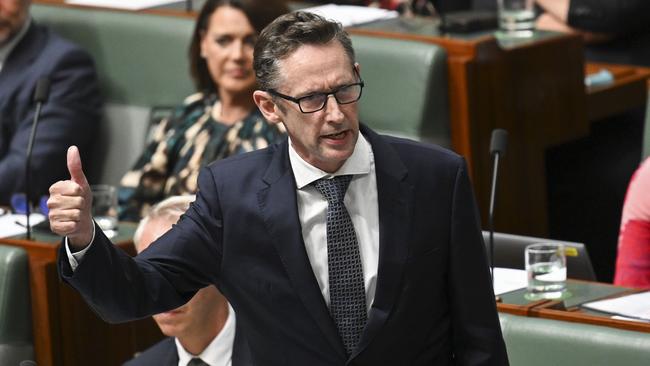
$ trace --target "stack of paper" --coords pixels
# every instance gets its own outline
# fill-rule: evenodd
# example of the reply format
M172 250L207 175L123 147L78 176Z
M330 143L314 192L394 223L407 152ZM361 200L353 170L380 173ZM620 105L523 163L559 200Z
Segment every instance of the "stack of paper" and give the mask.
M26 216L22 214L6 214L1 216L0 217L0 237L2 238L14 236L24 234L26 233ZM45 216L39 213L34 213L30 215L30 226L32 227L37 224L45 220Z
M519 289L527 287L527 274L525 270L506 268L494 268L494 281L493 286L495 295L499 295Z
M603 312L625 317L635 319L650 320L650 292L643 292L640 293L609 299L592 302L583 304L582 307L589 309Z
M322 16L327 19L336 21L340 23L345 27L366 23L378 20L394 18L398 17L398 13L395 11L371 7L361 6L341 5L330 4L302 9L300 10L311 12Z

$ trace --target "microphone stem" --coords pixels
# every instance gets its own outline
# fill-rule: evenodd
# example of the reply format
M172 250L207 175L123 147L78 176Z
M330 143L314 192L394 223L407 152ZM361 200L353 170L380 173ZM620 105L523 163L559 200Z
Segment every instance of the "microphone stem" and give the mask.
M493 171L492 178L490 199L488 219L489 233L489 240L490 262L490 272L492 283L494 283L494 241L493 237L494 231L494 210L496 194L497 179L499 160L500 153L496 152L494 158Z
M26 200L26 236L27 240L31 240L31 227L30 223L31 205L31 158L39 116L41 111L42 104L41 102L37 102L31 131L28 143L26 158L25 184Z

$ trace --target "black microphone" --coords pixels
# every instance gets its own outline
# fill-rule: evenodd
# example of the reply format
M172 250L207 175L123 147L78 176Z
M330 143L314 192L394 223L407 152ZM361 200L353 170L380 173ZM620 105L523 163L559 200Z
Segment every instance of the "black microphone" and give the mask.
M494 129L492 132L490 146L490 153L493 157L493 172L492 176L490 200L488 221L489 225L489 241L491 281L494 282L494 241L493 237L494 231L494 210L496 195L497 178L499 162L500 157L504 156L506 151L508 134L506 130L502 129Z
M42 106L47 100L49 95L50 81L49 77L44 76L39 79L36 84L33 100L36 106L31 132L28 143L27 150L25 168L25 181L26 203L26 236L27 240L31 240L30 210L31 202L31 158L35 136L40 115Z

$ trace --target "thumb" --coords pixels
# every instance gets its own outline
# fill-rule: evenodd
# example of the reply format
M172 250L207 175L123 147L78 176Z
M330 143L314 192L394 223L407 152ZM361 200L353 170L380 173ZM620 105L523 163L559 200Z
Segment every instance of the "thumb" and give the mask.
M83 171L82 166L81 160L78 148L75 146L70 146L67 152L67 166L70 174L71 180L78 184L82 187L88 187L88 182Z

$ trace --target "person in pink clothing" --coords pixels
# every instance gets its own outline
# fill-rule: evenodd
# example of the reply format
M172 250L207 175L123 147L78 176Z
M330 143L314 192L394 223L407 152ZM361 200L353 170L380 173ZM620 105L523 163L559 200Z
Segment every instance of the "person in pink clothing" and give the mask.
M614 284L642 288L650 288L650 158L647 158L632 176L627 192L623 209L620 230Z

